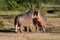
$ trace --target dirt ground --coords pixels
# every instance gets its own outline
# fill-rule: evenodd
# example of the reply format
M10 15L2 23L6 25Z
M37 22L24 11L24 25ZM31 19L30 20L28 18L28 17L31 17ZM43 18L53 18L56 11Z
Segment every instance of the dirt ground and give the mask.
M41 40L39 39L44 40L60 40L60 36L58 35L54 35L51 33L0 33L0 40Z
M50 33L48 32L48 33L42 33L42 32L29 32L28 34L26 31L25 33L19 33L19 32L18 33L13 33L13 32L0 32L0 40L60 40L60 30L59 30L60 28L58 28L58 27L60 27L60 18L48 18L48 22L49 23L47 27L50 27L50 28L53 27L54 28L54 27L57 27L54 30L59 30L58 32L55 31L53 32L53 31ZM58 28L58 29L57 29Z

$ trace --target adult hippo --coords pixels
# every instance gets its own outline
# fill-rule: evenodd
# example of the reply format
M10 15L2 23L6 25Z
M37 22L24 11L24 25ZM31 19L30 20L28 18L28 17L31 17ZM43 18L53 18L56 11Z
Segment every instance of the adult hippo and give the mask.
M14 21L15 31L16 33L18 30L18 26L20 28L20 32L23 32L23 27L27 27L27 29L28 31L30 27L33 26L32 17L32 13L34 12L33 9L31 9L27 12L22 14L20 14L16 16Z

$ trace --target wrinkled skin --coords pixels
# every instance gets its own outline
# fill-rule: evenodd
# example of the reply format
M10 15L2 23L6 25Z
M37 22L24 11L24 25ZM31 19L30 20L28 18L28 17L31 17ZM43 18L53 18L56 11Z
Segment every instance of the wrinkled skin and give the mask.
M39 10L35 10L34 16L36 17L33 18L33 22L36 27L37 32L38 31L38 27L39 27L44 31L42 32L46 32L45 27L46 29L47 19L43 14L41 14Z
M32 26L33 26L32 20L32 16L33 10L31 8L27 13L18 15L15 17L14 24L15 28L15 32L18 32L18 26L20 30L20 32L23 32L23 27L27 27L28 32L30 30L28 29Z

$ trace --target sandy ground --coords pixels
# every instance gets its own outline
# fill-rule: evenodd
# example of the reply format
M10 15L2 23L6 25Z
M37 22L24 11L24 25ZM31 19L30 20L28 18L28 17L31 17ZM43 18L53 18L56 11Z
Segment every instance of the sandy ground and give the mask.
M55 35L54 35L51 33L0 33L0 40L30 40L37 39L35 40L44 39L50 39L48 40L52 39L51 40L53 39L60 40L60 36L58 35L59 36Z

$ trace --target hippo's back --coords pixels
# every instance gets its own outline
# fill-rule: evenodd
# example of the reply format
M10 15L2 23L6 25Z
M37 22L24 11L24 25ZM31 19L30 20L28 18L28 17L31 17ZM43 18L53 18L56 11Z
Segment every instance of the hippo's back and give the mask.
M42 18L46 21L47 21L47 19L45 15L43 14L41 14Z
M20 26L20 24L24 26L26 26L24 25L28 26L32 24L32 15L28 13L24 14L21 14L16 16L15 19L15 23L14 21L15 25L18 21Z

